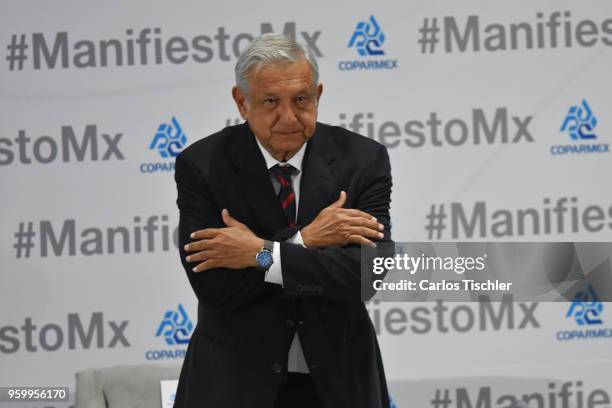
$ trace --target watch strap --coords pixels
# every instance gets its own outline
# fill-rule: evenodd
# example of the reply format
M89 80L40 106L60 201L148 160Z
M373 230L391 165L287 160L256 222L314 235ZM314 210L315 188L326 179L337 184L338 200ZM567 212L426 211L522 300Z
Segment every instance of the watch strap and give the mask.
M274 247L274 241L264 240L264 245L262 249L263 251L264 249L269 251L272 252Z

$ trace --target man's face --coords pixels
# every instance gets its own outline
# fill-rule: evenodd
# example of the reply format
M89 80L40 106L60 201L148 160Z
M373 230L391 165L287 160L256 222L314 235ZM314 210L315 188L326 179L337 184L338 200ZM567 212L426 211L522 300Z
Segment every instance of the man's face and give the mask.
M256 70L251 71L248 77L248 99L239 88L233 87L232 94L243 119L247 120L252 130L262 145L267 150L278 160L284 161L293 156L314 133L316 124L318 101L322 92L322 84L313 87L313 78L310 66L304 58L298 61L263 66Z

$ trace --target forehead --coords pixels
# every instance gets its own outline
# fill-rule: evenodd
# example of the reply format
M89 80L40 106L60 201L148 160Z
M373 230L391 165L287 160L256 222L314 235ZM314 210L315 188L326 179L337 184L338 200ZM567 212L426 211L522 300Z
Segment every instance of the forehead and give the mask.
M265 65L255 68L248 77L249 89L254 92L269 92L273 91L280 92L284 90L293 90L305 87L311 88L312 84L313 76L311 68L307 60L302 59L297 61Z

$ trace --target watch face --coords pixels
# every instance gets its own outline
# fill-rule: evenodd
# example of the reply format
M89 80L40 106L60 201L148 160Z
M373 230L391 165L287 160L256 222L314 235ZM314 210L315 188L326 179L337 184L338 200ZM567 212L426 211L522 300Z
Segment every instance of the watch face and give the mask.
M272 253L269 251L265 250L258 252L256 259L259 268L263 269L267 269L272 265L273 261Z

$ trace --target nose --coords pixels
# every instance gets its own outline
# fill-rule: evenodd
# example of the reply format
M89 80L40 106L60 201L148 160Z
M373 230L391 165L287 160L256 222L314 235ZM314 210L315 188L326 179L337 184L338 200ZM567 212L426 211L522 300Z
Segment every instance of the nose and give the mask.
M289 127L294 125L298 120L293 107L291 103L284 102L279 104L279 121L281 125Z

